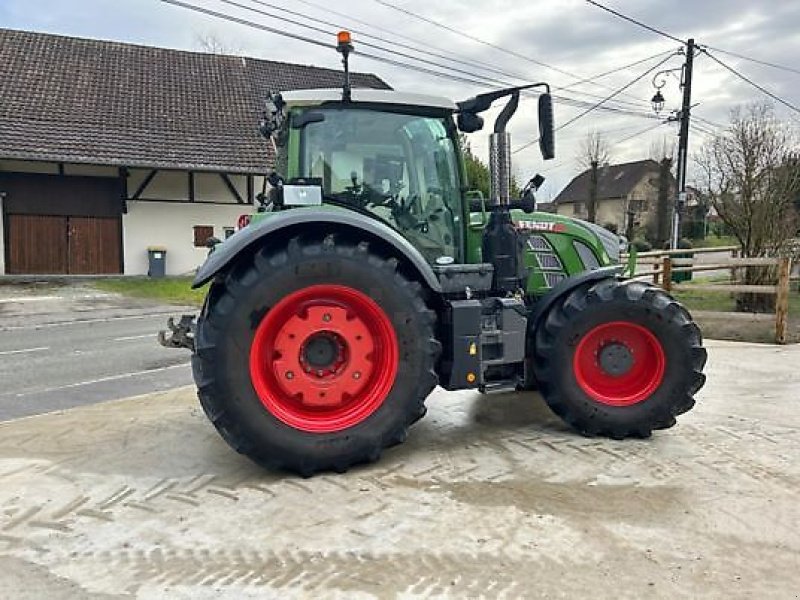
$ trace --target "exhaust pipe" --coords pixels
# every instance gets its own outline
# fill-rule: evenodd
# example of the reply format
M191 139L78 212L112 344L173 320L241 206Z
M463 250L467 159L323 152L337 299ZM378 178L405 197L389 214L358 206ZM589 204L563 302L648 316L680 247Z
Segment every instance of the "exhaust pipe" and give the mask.
M491 200L493 205L508 205L510 201L511 175L511 148L510 133L503 131L490 133L489 144L489 159Z

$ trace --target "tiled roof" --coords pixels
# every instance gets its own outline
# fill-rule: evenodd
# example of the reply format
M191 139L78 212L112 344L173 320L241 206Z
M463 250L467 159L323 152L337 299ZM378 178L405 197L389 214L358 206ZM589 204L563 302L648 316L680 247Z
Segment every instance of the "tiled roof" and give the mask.
M340 87L343 75L337 70L233 56L216 55L13 30L0 29L0 158L146 167L258 173L264 172L268 146L257 130L266 92L292 89ZM353 73L353 86L390 89L377 75Z
M648 159L633 162L614 165L603 166L599 167L598 188L598 199L620 198L628 195L647 173L659 174L659 164L653 160ZM590 171L586 170L572 180L553 201L558 204L588 201L589 193Z

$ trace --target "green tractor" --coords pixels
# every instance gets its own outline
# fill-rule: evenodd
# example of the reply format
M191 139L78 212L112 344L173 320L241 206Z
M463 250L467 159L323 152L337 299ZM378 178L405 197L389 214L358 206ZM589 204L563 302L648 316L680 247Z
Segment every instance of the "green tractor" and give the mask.
M425 400L434 388L488 392L538 388L550 408L583 435L642 438L675 424L675 417L689 410L706 377L701 373L706 360L700 330L683 307L663 291L645 283L621 280L620 238L591 223L535 211L534 192L544 178L534 177L518 199L510 199L510 138L505 129L525 88L545 88L539 97L540 146L545 160L554 157L553 112L547 83L493 91L456 104L448 99L387 91L350 89L347 73L348 40L339 41L345 65L344 89L295 91L270 95L261 130L272 143L276 170L270 177L271 191L247 226L216 247L197 273L193 286L211 285L196 324L188 318L167 343L192 348L193 371L203 409L226 441L237 451L270 468L288 469L306 476L322 470L345 471L354 464L378 460L384 448L403 442L411 425L425 415ZM469 192L458 135L482 128L481 113L500 98L508 98L490 136L491 199Z

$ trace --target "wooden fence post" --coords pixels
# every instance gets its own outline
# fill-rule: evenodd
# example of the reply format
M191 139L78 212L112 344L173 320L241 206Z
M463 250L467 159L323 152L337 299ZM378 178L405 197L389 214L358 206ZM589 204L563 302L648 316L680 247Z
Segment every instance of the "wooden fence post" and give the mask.
M659 285L659 269L661 265L657 263L653 263L653 284L657 286Z
M779 344L785 344L787 340L789 297L789 284L791 268L791 258L785 257L780 260L778 271L777 293L776 304L776 328L775 341Z
M670 256L666 256L663 258L662 269L662 288L667 292L671 291L672 285L672 260Z

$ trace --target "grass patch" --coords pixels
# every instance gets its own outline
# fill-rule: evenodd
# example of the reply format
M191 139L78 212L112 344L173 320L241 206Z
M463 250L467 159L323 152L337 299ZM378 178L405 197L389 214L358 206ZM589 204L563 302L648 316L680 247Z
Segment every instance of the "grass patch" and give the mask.
M735 310L735 299L731 294L723 292L712 292L692 291L689 290L685 291L675 291L670 293L690 310L729 312Z
M765 343L774 343L775 335L775 326L773 319L746 321L732 319L723 314L715 315L711 313L735 312L735 300L732 294L725 292L704 292L688 289L673 292L673 296L688 308L697 321L706 338ZM800 293L794 285L789 300L789 316L787 342L794 343L800 342Z
M689 289L670 292L674 297L682 303L690 310L714 311L731 312L735 311L735 295L727 292L722 292L696 291ZM790 292L789 299L789 315L796 318L800 317L800 293L795 285ZM710 283L712 279L693 283ZM690 288L691 284L686 287Z
M196 290L191 289L192 277L167 277L158 279L134 277L126 277L97 280L92 284L97 288L103 291L118 293L122 295L137 298L150 299L169 304L198 306L202 305L207 290L205 286Z

